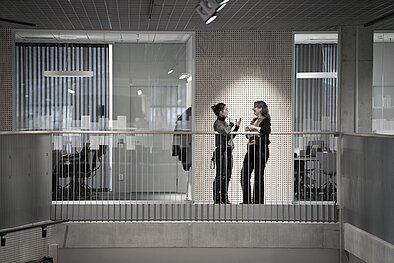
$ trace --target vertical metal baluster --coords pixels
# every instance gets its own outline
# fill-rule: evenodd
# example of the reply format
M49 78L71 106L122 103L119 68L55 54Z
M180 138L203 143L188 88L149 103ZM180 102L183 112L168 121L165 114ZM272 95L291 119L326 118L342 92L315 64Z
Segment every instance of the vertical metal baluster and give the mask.
M110 221L111 207L113 206L115 198L116 192L116 191L120 191L119 190L117 186L117 179L115 179L119 177L119 168L117 162L119 162L120 157L120 153L124 146L123 142L121 139L122 135L117 133L114 142L116 146L114 159L113 157L112 161L112 165L114 172L114 174L112 182L112 190L107 199L108 199L106 206L107 208L107 220Z
M131 208L132 214L132 220L136 220L137 210L137 186L138 188L137 181L137 164L138 154L136 142L136 134L133 134L134 138L133 141L135 142L133 151L132 170L131 176L132 186L134 186L134 191L133 188L130 189L131 191L132 204Z
M145 215L146 209L146 205L148 201L148 186L147 181L149 174L149 149L146 145L146 142L147 134L142 134L142 138L141 142L143 151L143 166L144 172L141 180L142 186L142 203L141 208L142 206L142 212L141 217L142 215L142 221L146 221ZM144 185L146 185L146 190L144 190Z
M130 221L133 221L135 218L135 207L136 201L135 192L136 186L135 182L137 165L136 158L137 160L137 149L135 144L134 144L134 148L129 152L131 152L130 167L130 184L129 197L131 202L130 203ZM135 135L131 135L134 137L134 141L135 143Z
M127 180L128 176L127 169L128 164L127 161L128 154L130 151L127 145L127 136L125 133L124 137L126 141L126 147L124 147L123 160L122 159L123 167L122 171L123 177L122 179L123 189L122 193L119 193L119 198L118 202L119 206L119 217L118 221L122 221L122 217L123 215L126 219L127 207L125 200L125 197L127 193ZM119 179L121 178L118 178L119 182L120 181Z
M136 179L136 189L135 193L136 197L136 221L140 220L139 219L139 212L140 200L141 202L138 190L139 186L139 182L138 179L140 174L142 174L142 158L141 158L142 154L142 152L140 153L138 142L140 134L136 134L136 156L137 154L136 163L136 175L135 173ZM139 164L139 160L141 159L141 166ZM141 153L141 156L138 156L140 155Z
M176 203L177 186L177 182L178 178L177 177L177 173L175 173L174 176L175 176L175 180L171 180L176 184L171 188L175 189L174 192L170 193L172 197L171 208L172 212L171 215L172 215L171 219L173 220L175 219ZM164 149L165 136L167 135L163 134L162 137L161 143L161 147ZM184 134L183 136L185 136Z
M127 172L126 172L128 179L129 177L129 182L127 188L128 188L125 197L126 208L125 221L131 221L132 217L132 180L133 176L132 172L133 166L133 151L131 148L129 151L129 158L127 158ZM127 216L130 215L130 218ZM128 198L127 196L128 194Z
M149 182L150 183L149 177L152 175L152 183L154 179L154 169L153 167L155 163L155 159L153 157L153 151L151 147L151 135L149 134L145 134L146 139L144 141L147 145L147 150L148 148L147 154L147 158L146 163L147 167L146 178L146 184L147 192L145 208L146 210L145 215L146 213L146 218L145 220L149 221L150 219L150 209L153 198L155 194L155 189L152 184L152 190L148 188L150 188ZM160 136L158 133L157 135L153 135L156 136Z
M133 171L132 180L134 188L132 190L133 205L132 210L134 214L133 217L134 220L138 220L138 206L139 198L137 190L138 190L138 162L139 156L138 158L139 153L137 145L137 138L138 134L134 134L134 139L133 139L135 143L134 146L133 166Z

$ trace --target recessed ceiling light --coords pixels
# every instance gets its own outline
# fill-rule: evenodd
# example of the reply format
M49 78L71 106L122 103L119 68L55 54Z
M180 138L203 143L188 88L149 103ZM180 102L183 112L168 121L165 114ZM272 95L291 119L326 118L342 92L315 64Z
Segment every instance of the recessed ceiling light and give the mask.
M209 24L217 18L217 17L218 16L214 15L208 19L208 20L204 23Z
M75 94L75 90L73 90L69 88L68 91L70 94Z

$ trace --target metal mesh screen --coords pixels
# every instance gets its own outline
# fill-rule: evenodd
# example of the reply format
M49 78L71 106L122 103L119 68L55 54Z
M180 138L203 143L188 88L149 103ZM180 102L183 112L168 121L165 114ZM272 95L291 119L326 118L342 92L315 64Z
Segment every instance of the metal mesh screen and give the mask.
M0 92L0 131L12 131L12 53L12 39L13 37L12 30L8 28L0 28Z
M291 84L292 52L292 32L251 32L234 31L230 32L196 32L196 80L195 103L196 113L195 130L213 131L213 125L215 117L210 107L214 104L220 102L226 103L230 111L230 118L242 118L240 132L249 124L253 117L253 102L257 100L263 100L267 103L272 119L272 132L284 132L291 131ZM266 168L265 184L266 202L275 201L287 202L291 200L292 169L291 165L292 141L290 136L282 141L272 141L270 147L271 155ZM195 161L197 160L195 168L195 202L212 202L212 182L215 176L215 170L209 168L211 156L215 146L212 137L205 138L201 136L196 139ZM246 140L244 136L234 138L235 148L233 153L234 159L234 166L229 188L230 201L237 203L241 200L240 175L243 157L246 151ZM279 156L277 152L283 152L287 153ZM282 163L288 163L285 167Z

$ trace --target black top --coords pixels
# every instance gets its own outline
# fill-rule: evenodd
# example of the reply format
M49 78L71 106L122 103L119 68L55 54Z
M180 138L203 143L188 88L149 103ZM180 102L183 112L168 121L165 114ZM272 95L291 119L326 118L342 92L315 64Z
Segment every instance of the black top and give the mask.
M263 145L268 145L270 144L269 135L271 132L271 124L269 119L268 118L264 118L261 122L259 126L260 128L259 132L260 134L260 141L259 143ZM256 121L255 120L254 118L252 122Z
M218 117L214 124L214 130L220 133L215 135L215 146L221 148L226 148L228 147L233 149L234 148L234 144L232 138L236 137L234 136L236 135L231 135L231 130L234 125L235 124L231 122L229 123L225 122L225 118L223 117L219 117L218 115ZM234 132L238 131L239 127L240 126L235 126L234 131L233 129Z

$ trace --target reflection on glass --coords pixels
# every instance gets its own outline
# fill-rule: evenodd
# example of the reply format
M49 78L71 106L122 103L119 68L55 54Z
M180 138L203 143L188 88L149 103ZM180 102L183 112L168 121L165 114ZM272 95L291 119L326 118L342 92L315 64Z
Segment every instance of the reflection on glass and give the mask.
M17 129L34 130L38 129L51 130L81 129L81 116L90 116L92 124L86 126L98 129L106 129L109 115L109 72L108 68L109 60L109 44L89 44L41 43L16 43L16 123ZM46 70L57 71L67 71L88 70L94 72L93 76L88 78L72 77L48 77L43 75Z
M373 91L372 98L372 130L377 133L394 134L394 73L394 33L375 33L374 36L373 59Z
M89 129L98 130L115 129L120 128L124 130L147 129L173 130L177 117L186 109L191 106L192 67L191 62L191 39L182 35L183 40L172 43L156 43L152 41L141 42L137 41L126 43L121 42L104 44L62 43L34 43L20 42L16 43L16 125L18 129L33 130L37 129L52 130ZM92 77L85 78L71 77L44 77L44 71L83 71L89 70L94 73ZM90 116L90 123L86 123L82 120L82 116ZM183 72L189 76L184 79L178 79Z
M186 59L187 43L163 44L130 43L126 44L114 44L113 49L113 60L114 70L113 77L114 81L113 94L113 120L119 115L127 116L127 128L141 130L173 130L177 118L185 109L192 105L187 105L187 101L191 101L187 97L191 87L186 79L179 79L180 74L187 72L187 64Z

